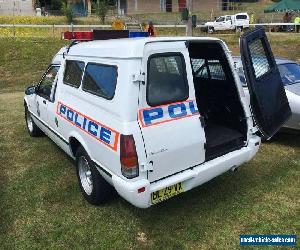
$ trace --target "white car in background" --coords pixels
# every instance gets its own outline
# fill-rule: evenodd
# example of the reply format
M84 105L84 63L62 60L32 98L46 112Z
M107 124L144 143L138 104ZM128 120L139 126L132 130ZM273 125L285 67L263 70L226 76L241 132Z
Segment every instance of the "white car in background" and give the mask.
M287 99L288 97L290 107L292 111L292 115L290 119L286 122L283 128L296 130L300 130L300 66L297 62L286 59L280 58L275 58L281 77L283 83L286 91ZM246 81L240 57L233 57L234 62L239 74L240 80L244 88L244 91L247 97L250 99L249 92Z
M205 23L206 29L207 32L212 33L215 31L228 30L236 30L240 31L244 28L249 28L250 18L249 20L249 15L246 13L236 13L238 14L231 15L227 15L218 17L215 21L211 22L207 22Z

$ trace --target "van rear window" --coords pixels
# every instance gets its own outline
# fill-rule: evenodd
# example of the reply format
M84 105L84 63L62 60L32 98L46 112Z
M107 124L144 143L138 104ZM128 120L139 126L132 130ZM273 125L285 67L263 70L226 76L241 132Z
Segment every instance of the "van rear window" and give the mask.
M247 15L238 15L237 14L236 19L245 20L248 18Z
M111 100L113 97L115 93L116 86L117 80L117 66L99 64L91 63L89 63L86 68L84 77L82 87L83 90L88 92L102 97L106 99Z
M169 53L165 54L157 54L150 57L148 61L147 94L147 103L151 106L156 106L164 104L176 102L183 101L187 99L189 95L189 91L186 73L186 68L183 56L179 53Z
M82 76L84 68L84 62L79 61L67 60L66 63L65 71L63 81L63 83L77 88L80 86L82 78Z

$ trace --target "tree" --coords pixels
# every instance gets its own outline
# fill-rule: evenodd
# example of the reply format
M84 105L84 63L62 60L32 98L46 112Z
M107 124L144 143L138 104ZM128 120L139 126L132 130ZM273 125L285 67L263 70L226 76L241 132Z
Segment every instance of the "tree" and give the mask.
M69 24L74 22L74 13L72 8L71 5L64 1L63 0L61 10L63 14L64 14L67 19L67 21Z
M100 18L102 24L106 23L105 22L106 16L109 9L109 4L107 0L98 0L97 3L94 4L94 7L96 15Z

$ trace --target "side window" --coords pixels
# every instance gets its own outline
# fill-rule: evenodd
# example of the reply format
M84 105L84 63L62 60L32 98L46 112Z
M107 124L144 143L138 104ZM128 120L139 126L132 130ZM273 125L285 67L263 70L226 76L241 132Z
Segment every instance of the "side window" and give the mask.
M39 85L37 93L42 96L46 98L46 99L50 99L51 91L53 84L59 69L59 66L51 66L47 71L43 77Z
M114 96L117 82L117 67L115 66L90 63L89 63L86 68L84 77L83 82L82 89L93 94L98 95L107 99L111 100Z
M207 65L205 63L205 59L197 59L192 58L191 61L193 71L195 76L198 77L205 78L209 78L208 74Z
M148 61L148 68L147 91L147 101L150 106L155 106L170 103L176 102L183 101L187 99L189 95L189 91L186 73L186 68L183 55L176 52L171 54L161 54L155 55L150 57Z
M66 63L64 76L63 81L63 83L77 88L80 86L82 78L82 76L84 68L84 62L79 61L67 60Z
M215 21L217 22L221 22L225 21L225 17L220 17Z
M226 80L226 78L225 73L221 64L219 60L208 60L209 70L211 79L220 80Z
M238 70L238 74L240 79L240 81L243 87L247 87L247 85L243 69L241 66Z
M191 60L193 72L195 77L218 80L226 80L226 76L221 63L219 60L214 60L200 59L192 58Z
M258 78L259 78L266 74L271 68L267 58L267 56L263 46L262 40L258 38L259 39L256 39L249 44L250 55L252 63L254 69L255 77Z

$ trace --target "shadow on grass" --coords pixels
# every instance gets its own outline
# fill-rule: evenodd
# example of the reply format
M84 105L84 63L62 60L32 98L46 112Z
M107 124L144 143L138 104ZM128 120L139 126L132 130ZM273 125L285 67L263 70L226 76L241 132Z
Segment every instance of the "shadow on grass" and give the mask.
M293 147L297 147L300 148L300 132L298 131L283 131L285 132L280 132L275 135L270 141L269 143L274 143L279 144L285 146Z

